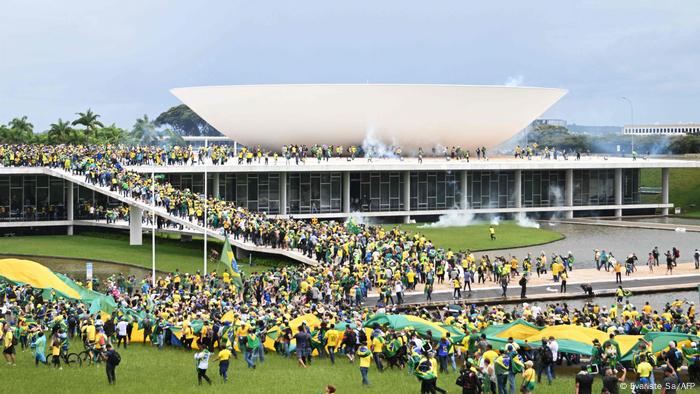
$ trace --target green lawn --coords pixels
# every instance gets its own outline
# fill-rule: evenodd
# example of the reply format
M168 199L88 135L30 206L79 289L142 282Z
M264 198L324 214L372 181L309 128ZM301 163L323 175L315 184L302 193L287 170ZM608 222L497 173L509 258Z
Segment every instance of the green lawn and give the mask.
M229 382L224 384L218 374L218 363L210 362L208 375L215 383L210 387L197 387L195 366L192 354L180 349L167 348L161 351L146 345L137 344L126 350L120 349L121 363L117 368L117 387L108 387L103 366L67 367L62 370L56 370L43 366L35 367L32 353L18 351L16 367L0 363L0 375L7 393L169 393L199 392L274 393L294 394L299 393L321 394L327 384L335 385L338 393L420 393L420 383L405 371L392 370L379 374L373 362L369 372L370 387L362 387L358 363L351 364L345 359L339 358L334 366L328 361L315 359L307 370L297 367L296 362L274 354L268 354L265 362L254 370L247 368L240 355L238 360L232 360L229 370ZM569 375L557 378L551 386L544 384L537 386L536 393L574 393L573 377ZM440 374L438 385L452 393L462 392L455 384L456 374ZM601 382L598 378L594 385L594 392L601 392Z
M700 169L686 168L679 168L677 169L670 169L669 182L669 201L682 209L682 214L696 217L700 216ZM640 179L640 186L651 187L661 187L661 169L642 169ZM642 203L661 203L661 195L642 195Z
M485 223L459 227L446 227L442 228L422 227L422 224L405 224L399 225L401 229L413 233L417 232L424 235L436 245L445 249L450 248L454 251L470 249L473 251L478 250L500 249L505 248L521 247L555 241L564 238L562 234L551 230L521 227L512 221L502 221L496 228L496 241L491 241L489 233L489 224ZM386 225L383 227L390 229L394 225Z
M143 245L130 247L128 234L120 233L83 233L71 236L65 235L45 235L4 237L0 238L0 253L9 254L22 254L102 260L125 263L151 268L151 237L147 235L143 237ZM174 271L177 267L182 271L192 271L203 268L203 240L194 238L191 242L183 242L171 235L169 239L166 235L156 237L156 264L159 269L165 271ZM259 257L253 257L254 269L262 269L287 263L283 260ZM222 242L209 239L207 249L221 251ZM247 258L238 262L243 271L251 269ZM218 264L212 264L210 269L216 269Z

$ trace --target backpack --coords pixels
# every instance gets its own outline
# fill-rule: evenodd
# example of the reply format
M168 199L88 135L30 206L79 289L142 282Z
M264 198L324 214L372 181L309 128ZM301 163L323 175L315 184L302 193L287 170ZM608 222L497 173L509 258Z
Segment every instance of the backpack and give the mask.
M542 360L545 364L553 362L553 355L551 349L547 346L545 346L541 349L543 349Z
M479 384L477 376L471 371L466 371L462 373L457 379L455 383L457 386L462 387L465 391L474 390L478 387Z
M119 353L117 351L113 351L113 353L111 357L111 362L114 366L118 366L119 365L121 361L121 357Z

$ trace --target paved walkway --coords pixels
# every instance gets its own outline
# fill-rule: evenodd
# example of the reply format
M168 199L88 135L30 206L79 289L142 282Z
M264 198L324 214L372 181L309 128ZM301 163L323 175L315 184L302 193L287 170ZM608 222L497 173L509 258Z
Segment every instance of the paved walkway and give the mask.
M626 289L630 289L653 286L696 285L700 282L700 270L696 270L693 263L682 263L673 269L673 275L665 275L665 266L654 267L654 271L650 273L647 267L642 268L628 276L622 275L622 286ZM580 285L584 283L590 283L595 291L615 289L620 285L615 282L615 276L613 272L599 271L595 269L575 269L568 274L571 274L567 283L567 292L582 293ZM531 297L546 294L558 294L560 290L560 283L553 282L551 274L539 278L535 275L528 283L527 295ZM496 283L488 281L484 284L472 284L472 294L462 290L462 300L475 300L501 297L503 289ZM436 285L432 297L433 301L446 301L453 300L453 290L449 284ZM415 291L406 291L404 297L405 303L422 303L426 301L423 285L419 284ZM520 278L516 276L511 281L507 291L507 296L519 296L521 288L518 284ZM368 298L370 303L375 303L378 297L375 290Z

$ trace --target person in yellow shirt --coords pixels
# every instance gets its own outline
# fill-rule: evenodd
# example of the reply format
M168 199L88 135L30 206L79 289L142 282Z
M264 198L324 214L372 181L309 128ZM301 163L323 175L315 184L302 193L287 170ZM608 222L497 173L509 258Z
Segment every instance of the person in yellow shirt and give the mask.
M96 329L92 321L89 321L86 326L85 325L84 332L85 338L89 344L94 344L96 335Z
M383 335L379 334L380 335L375 335L371 342L372 346L372 351L374 360L379 372L383 372L383 364L380 356L382 353L385 342Z
M61 343L60 339L56 336L55 336L52 341L51 347L52 351L52 364L54 368L62 369L60 362L61 347Z
M498 356L498 353L492 349L491 343L487 345L487 350L483 353L482 358L486 360L489 360L492 366L494 361Z
M4 344L3 354L8 364L16 365L16 352L14 344L14 336L12 328L8 322L3 328L3 346Z
M335 350L338 343L339 338L340 334L338 330L336 330L334 324L330 324L329 330L326 333L327 349L331 363L334 364L335 362Z
M536 375L535 371L533 367L533 361L529 360L525 363L525 369L522 374L523 381L521 388L521 393L528 394L532 393L534 391L536 384Z
M368 371L371 364L372 356L373 356L372 352L368 347L366 343L361 343L356 353L356 354L359 359L359 365L362 378L362 385L369 385L368 375Z
M231 347L229 346L219 351L219 352L215 361L219 360L219 374L223 379L224 382L227 382L229 365L229 361L232 355Z

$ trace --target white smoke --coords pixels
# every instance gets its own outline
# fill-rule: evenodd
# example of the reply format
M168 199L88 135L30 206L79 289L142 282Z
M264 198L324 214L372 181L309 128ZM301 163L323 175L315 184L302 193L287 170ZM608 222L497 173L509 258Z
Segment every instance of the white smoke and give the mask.
M562 189L559 187L550 185L549 192L550 198L553 202L552 206L559 207L564 205L564 201ZM557 211L553 213L553 214L550 220L552 219L556 220L561 218L561 212Z
M476 223L474 219L474 214L455 211L440 216L437 222L423 224L418 228L436 228L455 227L459 227L468 226Z
M365 217L361 216L360 212L354 211L355 212L351 212L350 216L347 218L345 223L347 223L352 220L354 223L358 225L365 224L364 218Z
M490 224L496 226L498 226L499 225L501 221L501 217L499 216L493 216L490 220Z
M506 86L510 87L514 87L521 86L522 85L524 81L524 77L522 75L518 75L516 76L509 76L504 84Z
M534 220L528 217L525 213L521 212L516 215L516 221L517 225L521 227L532 228L540 228L540 224Z
M365 155L371 155L372 158L396 158L397 156L394 151L394 146L386 144L374 136L374 127L371 126L367 128L365 137L362 143L362 149L365 153Z

